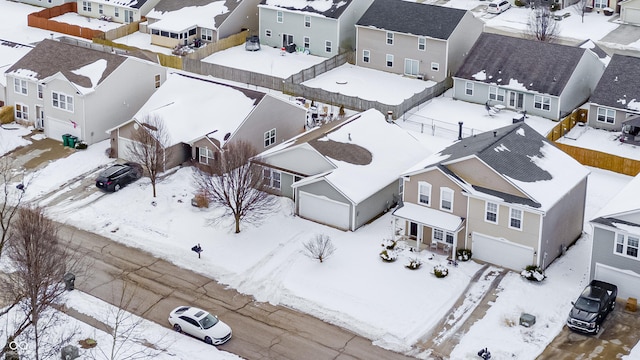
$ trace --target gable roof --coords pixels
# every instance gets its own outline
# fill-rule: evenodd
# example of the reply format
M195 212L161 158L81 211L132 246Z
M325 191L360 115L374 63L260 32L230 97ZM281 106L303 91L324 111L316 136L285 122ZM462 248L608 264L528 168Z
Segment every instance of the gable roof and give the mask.
M160 0L146 16L150 18L159 20L147 26L151 29L159 29L178 32L183 31L193 26L197 26L209 29L217 29L235 8L240 4L242 0L235 1L215 0ZM228 5L232 6L230 9Z
M459 140L410 169L405 175L416 174L438 165L445 166L473 157L477 158L522 192L528 195L529 199L519 197L484 188L468 183L463 179L463 186L469 193L501 198L506 202L516 203L546 211L588 175L589 171L579 163L554 145L543 136L524 123L517 123L498 129Z
M449 38L467 11L460 9L400 0L375 0L355 25L372 27L390 31L430 37L445 40Z
M614 54L595 88L589 102L614 108L624 109L636 112L640 112L640 88L638 85L640 82L640 72L636 70L640 68L640 58L624 55Z
M49 39L45 39L7 70L5 74L11 74L20 77L42 80L59 73L79 88L92 89L98 85L125 61L128 57L69 44Z
M98 3L100 3L109 4L114 6L118 6L131 8L135 9L139 9L149 0L92 0Z
M5 40L0 39L0 86L6 86L6 77L4 72L10 68L13 64L23 57L30 51L33 49L33 46L21 44Z
M519 90L559 96L564 89L586 49L558 44L487 33L482 33L468 54L464 62L455 75L455 77L485 83L498 85Z
M300 12L314 13L325 17L338 19L347 8L351 4L353 0L262 0L260 3L261 6L266 7L278 8L283 9Z
M619 219L625 215L635 213L640 213L640 206L635 195L640 192L640 175L637 175L625 186L607 203L597 212L592 222L619 227L615 224L622 224L640 227L640 223L629 223Z
M240 126L266 94L197 77L179 73L170 73L165 81L132 118L142 123L147 115L156 116L163 121L172 142L166 146L170 146L180 143L188 143L204 136L217 140L222 146Z

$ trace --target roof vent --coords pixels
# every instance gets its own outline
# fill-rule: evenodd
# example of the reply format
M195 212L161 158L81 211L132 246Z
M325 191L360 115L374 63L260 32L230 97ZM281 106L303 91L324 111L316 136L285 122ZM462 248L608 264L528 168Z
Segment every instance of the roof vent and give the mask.
M495 137L497 137L497 131L493 131L494 138Z
M618 76L615 76L614 81L617 82L618 80Z
M224 140L225 141L227 141L231 135L231 133L227 133L226 135L225 133Z
M351 141L352 140L351 135L352 134L348 133L348 140Z

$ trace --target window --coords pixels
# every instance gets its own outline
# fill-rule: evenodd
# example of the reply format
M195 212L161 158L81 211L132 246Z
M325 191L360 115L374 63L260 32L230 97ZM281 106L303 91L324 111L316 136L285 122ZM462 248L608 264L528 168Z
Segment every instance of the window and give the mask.
M401 178L399 180L399 195L402 199L403 196L404 186L404 180L405 179Z
M440 242L442 242L444 239L444 234L443 230L435 228L433 230L433 241Z
M465 85L465 94L471 96L473 96L474 84L475 83L470 82L466 82Z
M608 6L608 0L594 0L594 8L595 8L599 9L604 8Z
M522 217L523 215L522 210L511 208L510 211L510 220L509 227L521 230L522 228Z
M406 75L413 76L417 76L419 71L419 61L417 60L409 59L405 58L404 70L404 74Z
M309 16L304 16L304 27L309 28L311 27L310 21L311 17Z
M201 39L205 41L212 41L213 37L213 30L211 29L202 28L201 33Z
M28 106L22 104L16 103L15 108L15 117L19 119L26 120L28 120Z
M196 35L197 31L197 29L195 28L193 28L188 31L188 35L191 36Z
M265 36L267 37L271 37L272 33L270 29L266 29L265 32Z
M430 206L431 184L424 182L419 182L418 185L418 202L421 204L425 205Z
M283 23L283 12L281 11L277 11L276 18L277 16L277 23Z
M154 77L154 84L155 88L159 88L161 84L161 78L160 74L156 74Z
M91 9L91 4L92 6L91 2L85 1L83 1L83 11L89 12L93 11Z
M264 168L263 171L263 180L265 185L272 188L279 190L281 189L281 173L277 171L273 170L269 168Z
M27 86L27 80L17 79L18 78L14 79L14 92L17 93L25 95L28 95Z
M449 232L447 232L445 233L446 237L446 243L451 244L453 244L454 240L454 236L453 233Z
M363 62L365 63L369 63L370 61L370 51L368 50L363 50Z
M73 97L71 96L67 96L66 94L57 92L52 92L52 103L53 107L54 107L72 112L73 112L74 109L73 104Z
M276 129L272 129L264 133L264 146L267 147L275 143L276 139Z
M114 15L115 17L119 17L120 11L121 10L117 7L115 7L114 10Z
M598 107L597 112L597 121L602 122L613 124L615 123L615 110L601 107Z
M640 237L632 235L627 235L619 233L616 236L615 253L632 257L638 259L638 251L639 247Z
M536 109L540 109L548 111L550 110L550 99L551 98L543 96L538 95L534 96L534 106Z
M453 197L454 193L452 189L446 188L441 188L440 195L440 209L443 210L451 212L452 211L453 201Z
M418 40L418 50L423 51L427 50L426 49L426 38L422 37L419 37Z
M393 60L394 56L391 54L386 54L386 66L389 67L393 67Z
M325 41L325 52L330 53L332 52L332 42L330 41Z
M306 37L303 37L303 46L305 49L309 49L310 47L310 38L308 36L304 36Z
M104 13L103 10L103 5L101 4L99 4L99 14L103 14Z
M437 71L435 72L439 71L439 63L432 62L431 65L431 70L433 71Z
M38 99L43 99L43 86L42 84L38 84L37 87L38 94L36 95L38 95Z
M485 220L489 222L496 223L497 223L498 210L498 206L496 203L486 202L485 211Z
M506 90L495 87L490 87L489 90L489 99L495 101L504 102L506 94Z
M393 45L394 38L394 34L391 32L387 32L386 35L386 44L391 45Z
M214 158L214 154L212 150L207 147L198 147L199 161L199 163L208 165L213 163Z

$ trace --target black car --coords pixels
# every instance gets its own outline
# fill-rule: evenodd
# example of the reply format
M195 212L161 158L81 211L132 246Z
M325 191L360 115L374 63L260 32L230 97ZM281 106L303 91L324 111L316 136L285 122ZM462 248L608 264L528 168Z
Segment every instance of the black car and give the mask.
M115 192L121 189L121 188L138 179L142 176L142 168L139 164L130 162L123 164L115 164L100 173L96 180L96 186L104 191Z

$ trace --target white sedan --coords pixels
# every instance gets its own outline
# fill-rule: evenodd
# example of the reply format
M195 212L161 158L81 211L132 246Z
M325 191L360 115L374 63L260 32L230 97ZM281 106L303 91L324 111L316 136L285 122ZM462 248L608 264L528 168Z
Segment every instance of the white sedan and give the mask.
M203 340L208 344L217 345L223 344L231 338L232 334L231 328L225 323L219 320L216 316L198 308L187 306L180 306L171 311L168 320L176 331L185 333Z

